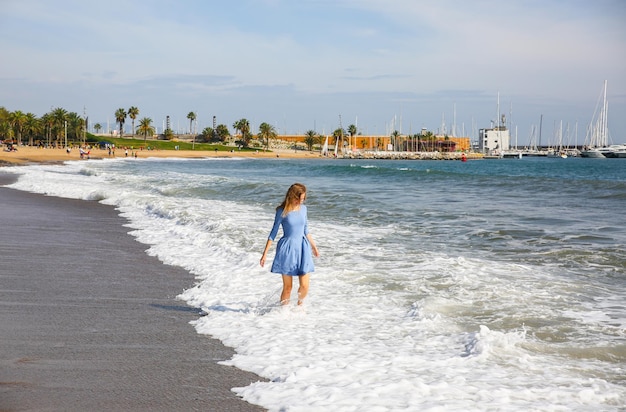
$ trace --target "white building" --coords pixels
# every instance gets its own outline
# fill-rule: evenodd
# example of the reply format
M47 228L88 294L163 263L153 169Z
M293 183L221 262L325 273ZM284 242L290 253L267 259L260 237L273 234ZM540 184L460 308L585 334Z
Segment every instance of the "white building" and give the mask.
M497 154L510 149L510 134L506 126L498 126L488 129L480 129L479 132L478 147L481 152L485 154Z

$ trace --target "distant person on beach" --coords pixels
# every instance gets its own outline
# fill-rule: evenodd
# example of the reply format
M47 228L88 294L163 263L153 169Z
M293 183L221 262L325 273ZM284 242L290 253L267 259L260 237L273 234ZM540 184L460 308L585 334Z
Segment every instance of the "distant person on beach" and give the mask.
M274 223L265 246L260 262L261 267L264 266L269 248L276 237L281 224L283 229L283 237L278 241L275 257L271 269L271 273L278 273L282 275L283 287L280 300L281 305L289 305L293 282L293 278L297 276L299 280L298 297L298 305L302 304L308 293L309 285L309 273L314 271L313 256L318 257L319 253L316 245L308 229L307 214L307 208L304 204L306 197L306 187L299 183L294 183L288 190L284 200L276 209Z

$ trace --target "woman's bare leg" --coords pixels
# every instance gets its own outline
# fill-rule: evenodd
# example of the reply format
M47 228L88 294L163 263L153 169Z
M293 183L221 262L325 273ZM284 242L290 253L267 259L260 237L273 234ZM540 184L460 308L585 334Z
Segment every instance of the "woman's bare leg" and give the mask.
M300 276L299 277L298 299L298 305L302 305L302 304L308 293L309 288L309 284L310 278L309 274L305 274Z
M291 292L292 290L293 281L293 277L291 276L286 275L282 275L283 285L283 287L280 300L281 305L285 305L289 304Z

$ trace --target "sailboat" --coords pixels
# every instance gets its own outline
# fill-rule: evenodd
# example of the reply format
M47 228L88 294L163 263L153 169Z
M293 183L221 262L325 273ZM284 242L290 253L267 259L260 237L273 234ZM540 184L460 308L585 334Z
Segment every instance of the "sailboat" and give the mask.
M562 128L563 130L562 120L558 130L556 133L556 144L554 149L548 149L547 157L558 158L567 158L567 154L563 148L563 142L562 144L563 137Z
M323 156L328 156L328 136L326 136L325 142L322 149L321 154Z
M598 112L598 106L596 106L596 110L587 131L587 135L585 140L587 149L582 151L580 156L588 158L605 158L603 151L608 146L608 104L606 96L607 88L607 82L605 79L601 97L602 105Z

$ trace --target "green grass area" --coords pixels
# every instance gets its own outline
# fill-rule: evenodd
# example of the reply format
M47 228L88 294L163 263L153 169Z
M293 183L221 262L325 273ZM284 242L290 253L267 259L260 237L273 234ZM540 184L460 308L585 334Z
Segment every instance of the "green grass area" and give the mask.
M178 150L186 150L209 151L232 151L234 147L221 144L197 143L178 141L147 139L144 143L144 139L132 138L126 138L97 136L92 134L87 134L87 143L94 145L104 141L109 144L113 144L118 148L123 148L125 147L137 149L141 148L159 150ZM238 151L253 151L258 150L258 148L242 148Z

